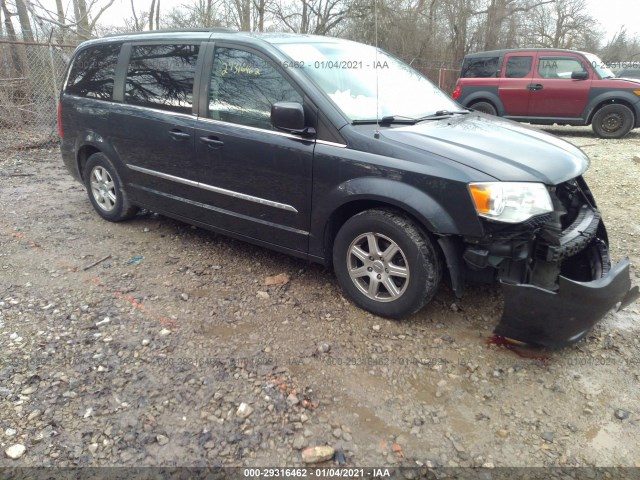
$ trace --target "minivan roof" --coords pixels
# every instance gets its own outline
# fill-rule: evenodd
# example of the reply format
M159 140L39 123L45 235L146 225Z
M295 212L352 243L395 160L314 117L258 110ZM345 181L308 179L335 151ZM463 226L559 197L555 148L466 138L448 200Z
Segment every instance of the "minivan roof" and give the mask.
M501 56L508 53L527 52L542 52L546 53L557 52L564 52L568 53L581 54L583 55L587 53L585 52L575 50L556 48L519 48L517 49L506 49L478 52L466 55L465 58L483 57L490 56Z
M140 41L148 40L152 41L165 40L201 40L230 38L258 42L265 41L272 44L301 43L353 43L350 41L337 38L306 34L263 32L242 32L224 28L202 28L200 29L170 29L139 32L134 32L111 34L104 37L83 42L82 46L99 43L125 41Z

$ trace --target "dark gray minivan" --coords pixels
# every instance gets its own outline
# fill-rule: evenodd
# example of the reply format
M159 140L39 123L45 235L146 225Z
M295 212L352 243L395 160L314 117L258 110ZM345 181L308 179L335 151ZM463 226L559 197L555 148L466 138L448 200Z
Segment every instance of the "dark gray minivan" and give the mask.
M501 282L505 297L505 310L496 330L497 335L548 347L581 340L612 307L629 305L639 294L631 285L627 259L611 268L606 230L592 194L582 176L590 162L581 150L555 137L502 119L464 109L409 66L377 48L343 40L305 35L202 31L165 31L115 36L82 43L74 54L59 101L59 122L63 160L71 174L85 184L94 209L107 221L131 219L140 207L199 226L333 267L341 287L360 307L383 317L398 318L414 313L433 297L445 273L459 297L468 281Z

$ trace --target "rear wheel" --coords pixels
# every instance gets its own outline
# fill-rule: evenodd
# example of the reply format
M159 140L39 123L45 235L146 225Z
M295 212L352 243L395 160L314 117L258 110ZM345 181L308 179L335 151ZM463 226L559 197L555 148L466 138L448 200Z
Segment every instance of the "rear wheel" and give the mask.
M349 219L342 227L335 238L333 253L333 260L336 276L340 285L356 304L370 312L383 317L400 318L418 311L431 299L436 292L442 276L442 267L440 257L430 239L423 235L414 223L406 217L388 210L377 209L365 211Z
M493 115L497 115L497 111L495 107L490 103L485 101L479 101L481 102L474 103L470 108L481 113L483 113Z
M138 208L130 204L122 183L116 169L106 155L102 153L95 153L89 157L84 172L84 178L89 198L96 212L103 218L109 221L118 222L132 218L137 213Z
M632 111L624 105L620 104L610 104L604 106L597 111L593 118L592 125L593 130L599 138L612 139L616 139L624 137L630 132L634 125L634 116Z

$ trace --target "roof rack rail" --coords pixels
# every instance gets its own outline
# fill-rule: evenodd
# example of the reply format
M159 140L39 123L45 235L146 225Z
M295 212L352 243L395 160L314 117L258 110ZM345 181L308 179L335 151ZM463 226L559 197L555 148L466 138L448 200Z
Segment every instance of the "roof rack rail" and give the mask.
M205 33L209 32L214 33L237 33L237 30L235 30L223 27L213 27L211 28L195 28L173 29L162 29L146 31L113 33L105 35L105 37L110 37L136 35L140 35L160 33L160 34L167 33L177 33L200 32Z

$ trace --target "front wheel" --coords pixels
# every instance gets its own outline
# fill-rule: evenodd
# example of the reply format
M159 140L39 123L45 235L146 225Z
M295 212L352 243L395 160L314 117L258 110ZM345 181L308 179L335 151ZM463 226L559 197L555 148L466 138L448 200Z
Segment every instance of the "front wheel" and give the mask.
M618 139L627 135L632 129L634 125L634 117L633 113L627 106L620 104L609 104L599 109L593 117L592 128L598 137L606 139Z
M117 171L107 156L102 153L95 153L89 157L84 172L84 178L89 198L94 208L101 217L109 221L118 222L132 218L137 213L138 208L130 204L126 193Z
M374 314L390 318L400 318L414 313L423 307L435 295L442 276L442 263L438 252L429 238L424 235L410 219L391 211L376 209L362 212L349 219L342 227L335 238L333 252L333 264L339 284L357 305Z

